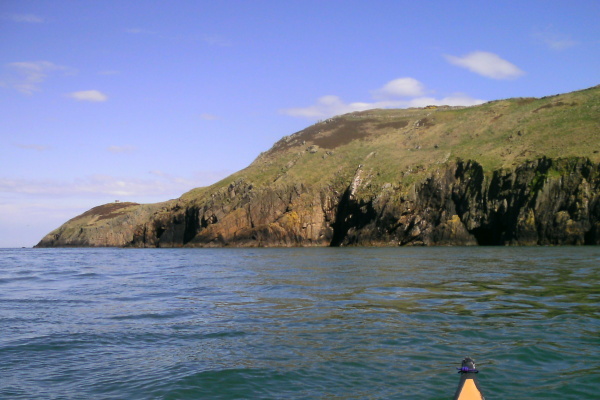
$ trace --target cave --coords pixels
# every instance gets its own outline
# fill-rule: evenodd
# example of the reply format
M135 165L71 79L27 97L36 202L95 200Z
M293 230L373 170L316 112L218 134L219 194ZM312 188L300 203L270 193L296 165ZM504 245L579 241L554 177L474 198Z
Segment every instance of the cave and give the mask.
M505 244L503 238L503 233L500 229L496 229L492 226L483 226L469 231L475 238L478 245L483 246L501 246Z

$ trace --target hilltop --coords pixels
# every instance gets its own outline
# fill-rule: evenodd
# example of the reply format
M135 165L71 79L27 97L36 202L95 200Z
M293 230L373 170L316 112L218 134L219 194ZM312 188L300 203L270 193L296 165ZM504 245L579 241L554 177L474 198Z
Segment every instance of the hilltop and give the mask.
M357 245L600 244L600 85L586 90L541 98L518 98L494 101L471 107L432 106L410 109L378 109L341 115L317 123L278 141L246 168L211 186L192 190L169 202L147 205L127 203L97 207L68 222L42 239L37 246L125 246L148 247L211 246L298 246Z

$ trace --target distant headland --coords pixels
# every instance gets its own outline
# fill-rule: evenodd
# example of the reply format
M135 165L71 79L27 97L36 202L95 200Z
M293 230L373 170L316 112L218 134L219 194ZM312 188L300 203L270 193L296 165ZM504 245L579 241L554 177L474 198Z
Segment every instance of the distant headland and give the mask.
M177 199L155 204L116 202L96 207L64 224L44 237L36 247L103 246L151 247L298 246L501 245L600 245L600 85L585 90L541 98L518 98L494 101L471 107L432 106L408 109L378 109L341 115L318 123L280 140L246 168L211 186L191 190Z

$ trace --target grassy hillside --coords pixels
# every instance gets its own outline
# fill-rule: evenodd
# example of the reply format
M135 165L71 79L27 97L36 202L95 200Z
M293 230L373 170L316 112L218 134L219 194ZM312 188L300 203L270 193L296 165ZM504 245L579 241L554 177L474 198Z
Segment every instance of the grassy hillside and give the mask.
M415 109L379 109L342 115L320 122L280 140L268 151L262 154L247 168L208 188L195 189L183 195L182 200L202 200L207 194L224 187L241 178L258 186L309 182L313 184L330 184L338 180L348 182L360 164L369 183L362 188L377 190L384 184L407 185L427 175L438 166L459 159L478 161L488 171L512 167L525 161L541 157L562 158L573 156L586 157L595 162L600 162L600 85L586 90L541 98L521 98L493 101L474 107L430 107Z

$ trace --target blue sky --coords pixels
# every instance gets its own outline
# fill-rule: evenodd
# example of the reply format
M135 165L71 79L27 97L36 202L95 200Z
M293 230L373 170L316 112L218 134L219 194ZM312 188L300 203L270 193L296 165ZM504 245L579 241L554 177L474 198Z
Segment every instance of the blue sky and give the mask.
M126 1L2 0L0 6L0 247L33 246L44 234L91 207L116 200L146 203L172 199L195 187L208 185L246 166L279 139L331 115L378 107L399 108L432 104L471 105L500 98L553 95L600 84L600 1L366 1Z

